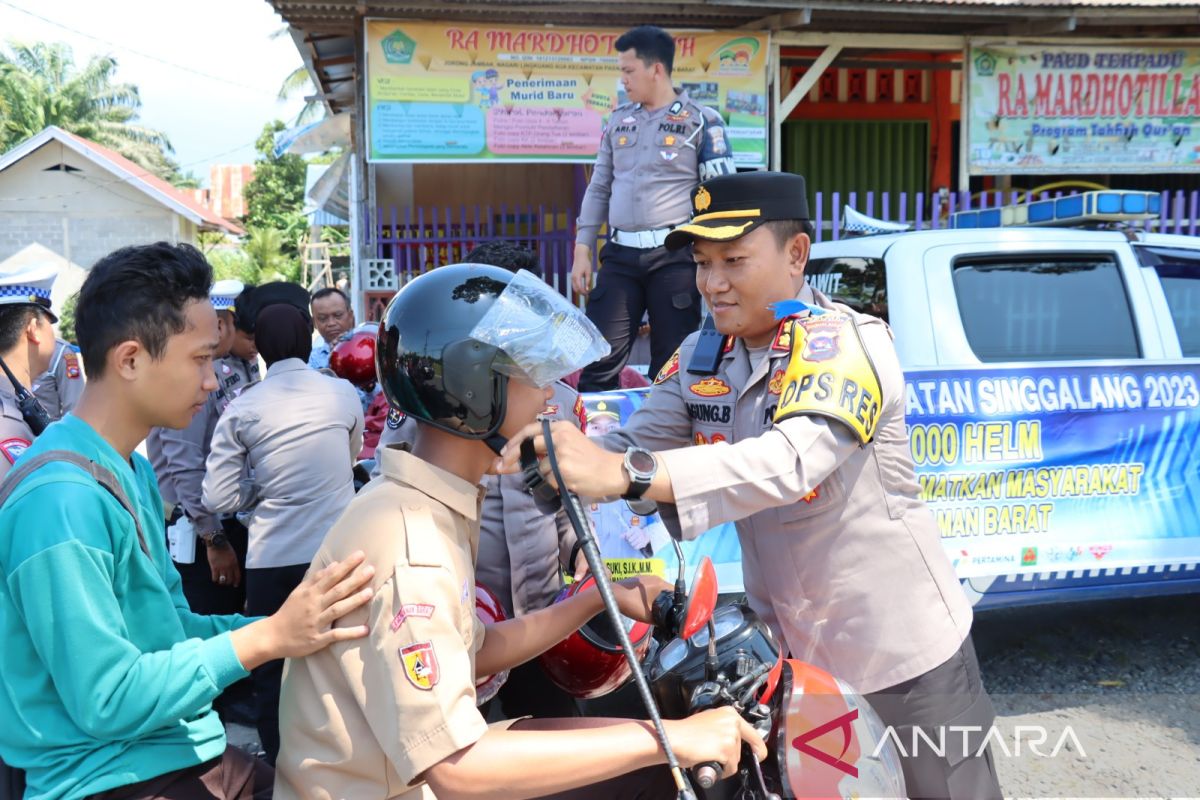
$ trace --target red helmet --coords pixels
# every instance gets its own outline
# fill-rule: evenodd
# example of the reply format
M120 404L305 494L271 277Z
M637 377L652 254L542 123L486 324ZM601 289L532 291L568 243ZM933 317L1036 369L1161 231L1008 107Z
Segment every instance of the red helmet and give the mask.
M375 331L358 329L340 341L333 349L330 355L329 366L336 375L365 390L369 390L373 388L377 379L375 363L375 352L377 335Z
M484 625L492 624L506 620L506 614L497 596L487 587L476 581L475 588L476 615ZM506 681L510 672L506 670L497 674L477 679L475 684L477 705L481 705L492 699L499 691Z
M606 613L601 613L540 656L540 664L555 684L576 698L591 699L611 693L631 678L631 672ZM651 625L623 617L626 630L639 660L645 656L651 641ZM588 575L585 579L565 588L554 601L559 602L592 585L595 577Z

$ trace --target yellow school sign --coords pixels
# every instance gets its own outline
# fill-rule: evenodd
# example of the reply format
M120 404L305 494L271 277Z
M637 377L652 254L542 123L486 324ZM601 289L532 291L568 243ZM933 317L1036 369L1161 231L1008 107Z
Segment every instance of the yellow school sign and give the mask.
M370 160L431 162L477 160L589 162L594 159L608 115L626 101L620 82L614 43L623 31L617 30L480 25L388 20L366 20L367 114ZM673 81L695 100L718 110L725 120L735 160L740 166L766 166L768 34L737 31L671 31L677 42Z

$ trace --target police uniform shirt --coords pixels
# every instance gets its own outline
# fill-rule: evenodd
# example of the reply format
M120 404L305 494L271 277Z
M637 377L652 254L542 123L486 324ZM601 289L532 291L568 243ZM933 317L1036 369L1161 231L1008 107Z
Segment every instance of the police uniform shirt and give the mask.
M286 662L280 706L281 748L276 767L275 800L360 798L433 797L432 792L416 779L429 768L480 739L488 727L476 707L474 662L485 632L475 613L474 562L478 546L479 488L394 446L381 451L382 477L364 487L330 531L312 563L315 570L362 549L375 570L371 603L338 621L338 626L368 625L369 637L335 644L312 655Z
M495 593L508 614L522 615L549 606L562 588L562 573L577 537L564 512L549 514L539 509L530 493L526 491L522 474L484 477L486 492L482 505L479 555L476 568L479 581ZM584 408L579 394L567 384L556 382L551 400L539 418L568 421L583 429Z
M886 323L835 304L806 285L798 297L804 302L849 313L878 376L882 394L873 440L862 446L847 424L811 414L773 420L792 350L779 337L755 368L743 341L733 339L714 376L691 375L686 371L699 334L691 334L660 374L649 396L623 429L597 440L609 450L620 451L633 443L660 452L660 464L671 477L678 523L689 539L721 523L735 521L742 550L744 582L750 604L798 659L813 662L866 694L918 676L950 659L971 628L972 611L942 547L934 517L919 498L904 419L904 379ZM662 506L664 521L672 523L672 506Z
M349 383L317 373L299 359L283 359L270 367L265 378L233 399L215 424L203 485L202 505L218 514L250 509L247 569L308 564L326 532L354 496L352 469L362 447L363 415L356 395ZM244 478L246 468L252 470L250 479Z
M85 384L80 354L77 347L59 339L56 344L49 368L34 383L31 390L53 421L57 420L73 409L82 394Z
M482 506L479 554L476 567L478 580L496 595L508 614L522 615L548 606L562 588L561 573L577 539L563 511L553 515L541 511L525 488L522 475L491 476L484 477L485 494ZM579 394L566 383L555 382L553 396L540 418L569 421L583 429L585 412ZM380 436L377 455L390 445L412 445L419 422L393 409ZM377 460L372 476L380 475L381 462Z
M22 415L11 382L0 372L0 479L7 475L16 459L21 456L34 440L35 436Z
M233 355L214 360L214 367L220 388L224 390L230 400L234 398L248 386L259 381L261 377L260 367L257 360L249 361Z
M615 109L603 134L592 176L586 191L577 223L577 243L591 246L596 240L599 228L606 220L611 230L636 231L662 229L687 219L691 213L690 192L699 182L718 175L735 173L736 169L722 117L716 110L692 101L685 92L679 92L674 102L651 113L638 104L626 104Z
M204 506L202 486L206 471L206 462L217 420L228 405L229 397L221 387L210 393L201 409L185 429L154 428L146 439L146 449L157 479L161 495L165 503L180 506L199 535L221 530L219 518ZM215 367L220 374L220 363Z

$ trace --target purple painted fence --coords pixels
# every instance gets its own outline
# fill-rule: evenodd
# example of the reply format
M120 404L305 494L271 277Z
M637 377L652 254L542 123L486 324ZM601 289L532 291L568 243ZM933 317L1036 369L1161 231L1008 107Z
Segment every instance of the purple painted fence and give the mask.
M573 257L575 211L570 208L540 205L514 206L493 207L378 208L377 257L393 259L402 283L431 268L462 260L475 245L495 239L507 240L534 250L539 255L547 282L570 298L569 274ZM949 216L956 211L1053 198L1078 192L1054 192L1025 197L1019 192L990 191L973 196L969 193L917 194L817 192L811 209L818 241L839 239L843 206L848 205L874 218L910 223L916 230L946 228ZM1147 230L1196 236L1200 212L1200 191L1187 191L1163 191L1160 218L1143 223Z
M569 280L574 244L574 213L563 207L502 205L497 207L378 208L377 258L391 258L402 283L436 266L459 262L478 244L498 238L531 249L539 255L546 281L561 292L569 293Z

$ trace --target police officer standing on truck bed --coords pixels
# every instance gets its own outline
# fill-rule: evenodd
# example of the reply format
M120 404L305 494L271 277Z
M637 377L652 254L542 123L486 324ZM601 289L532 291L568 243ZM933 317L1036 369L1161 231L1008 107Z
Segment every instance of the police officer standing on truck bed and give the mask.
M904 378L886 323L833 302L804 283L811 234L804 179L792 174L750 173L706 180L693 194L693 217L666 238L669 248L693 247L698 286L712 312L716 330L691 334L657 377L648 398L621 430L590 440L569 425L553 424L558 464L570 490L591 497L648 498L672 506L684 536L694 537L723 522L737 523L748 601L795 657L822 667L863 694L903 741L912 741L914 726L933 738L970 728L969 748L914 751L901 760L910 797L993 798L1001 795L985 733L995 718L969 634L973 613L942 547L934 517L919 498L905 425ZM503 471L516 471L520 442L532 437L539 452L546 452L539 426L528 426L505 446Z
M670 252L662 245L669 229L689 217L689 194L701 180L736 171L721 114L690 99L686 91L677 92L670 81L675 50L673 38L661 28L645 25L624 33L615 43L628 103L612 111L578 218L572 280L574 291L588 296L587 315L611 344L611 354L584 368L578 387L581 392L615 390L645 313L649 311L651 345L650 374L654 375L684 338L697 328L702 312L695 284L695 267L686 253ZM592 289L592 250L600 225L608 221L609 240L600 253L601 268Z

